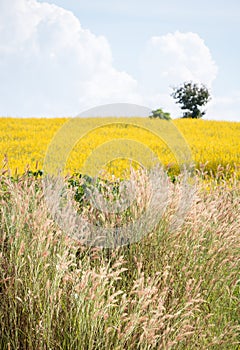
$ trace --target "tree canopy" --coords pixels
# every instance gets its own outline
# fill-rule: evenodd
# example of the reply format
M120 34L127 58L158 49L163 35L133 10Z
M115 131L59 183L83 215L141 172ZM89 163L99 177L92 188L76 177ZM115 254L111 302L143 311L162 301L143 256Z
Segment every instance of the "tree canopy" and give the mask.
M198 84L191 82L184 82L181 86L173 88L173 93L170 95L177 101L176 103L180 104L183 111L185 111L182 118L201 118L206 112L201 110L200 108L208 103L211 99L210 94L206 86L202 84L199 86Z
M151 113L153 114L148 117L152 118L157 118L165 120L170 120L171 118L170 113L165 112L160 108L155 110L154 109Z

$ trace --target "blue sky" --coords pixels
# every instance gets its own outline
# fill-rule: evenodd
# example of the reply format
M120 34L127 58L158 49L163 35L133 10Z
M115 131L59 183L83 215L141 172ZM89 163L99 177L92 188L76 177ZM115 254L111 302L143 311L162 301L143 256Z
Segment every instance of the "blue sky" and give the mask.
M239 75L240 47L239 43L240 29L240 2L236 0L201 2L171 0L167 2L152 0L146 1L128 0L94 0L90 1L62 0L37 1L33 0L0 0L0 114L5 116L32 117L74 116L88 108L107 103L121 102L136 103L153 109L159 107L171 113L173 117L180 117L181 111L170 96L171 87L190 80L206 84L211 91L212 99L207 108L206 119L240 121L240 90Z

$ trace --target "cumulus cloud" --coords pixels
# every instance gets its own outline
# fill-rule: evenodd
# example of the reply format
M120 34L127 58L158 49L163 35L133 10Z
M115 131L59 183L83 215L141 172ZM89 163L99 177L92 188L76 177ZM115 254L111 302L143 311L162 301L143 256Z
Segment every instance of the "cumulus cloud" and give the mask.
M139 102L135 92L137 83L128 73L118 71L113 67L111 49L105 37L101 36L96 36L87 29L83 29L79 21L72 13L52 4L38 2L34 0L12 0L10 4L9 0L0 0L0 80L5 83L0 84L1 106L1 113L20 114L33 115L65 115L71 113L77 113L85 108L102 103L106 103L110 100L113 102L134 100Z
M102 104L118 102L126 102L144 105L152 108L161 107L170 112L175 116L179 116L181 112L170 96L171 86L175 86L189 80L196 82L205 83L210 88L217 74L217 67L206 44L196 33L185 33L177 32L151 38L144 49L139 62L139 75L136 80L129 74L114 68L111 48L105 36L96 36L90 30L83 28L79 20L73 13L53 4L45 3L40 3L36 0L0 0L0 111L1 115L22 116L60 116L75 115L89 108ZM218 105L230 107L234 97L229 97L231 102L217 99L213 99L211 106L211 116L215 117Z
M165 35L152 37L148 43L140 61L140 68L144 81L149 83L153 89L159 89L163 84L168 86L178 84L184 81L192 81L205 84L210 87L216 77L218 68L213 60L209 49L205 44L203 39L198 34L190 32L184 33L178 31L174 33L169 33ZM151 77L156 77L153 79L149 78Z
M150 91L149 102L156 106L160 103L168 108L173 113L179 113L178 109L169 95L172 87L177 86L185 81L192 81L198 83L202 83L206 85L210 88L217 75L218 68L212 57L209 49L199 35L191 32L183 33L177 31L174 33L169 33L165 35L152 37L147 44L140 60L140 67L142 90L143 92Z

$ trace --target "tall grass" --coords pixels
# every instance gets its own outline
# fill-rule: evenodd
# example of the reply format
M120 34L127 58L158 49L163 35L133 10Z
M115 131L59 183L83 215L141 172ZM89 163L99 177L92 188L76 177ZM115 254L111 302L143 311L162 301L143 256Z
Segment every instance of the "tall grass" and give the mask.
M168 228L174 214L174 201L170 204L162 220L153 232L137 243L112 250L86 247L68 236L55 224L47 210L40 183L36 179L23 175L14 182L7 173L2 173L0 192L1 209L0 264L0 349L77 349L81 350L112 349L238 349L240 344L239 303L240 292L239 259L240 246L239 183L233 175L227 182L222 177L219 181L201 182L201 172L196 178L197 194L193 200L192 205L184 224L173 231ZM175 201L180 192L176 189L181 188L181 179L173 187Z

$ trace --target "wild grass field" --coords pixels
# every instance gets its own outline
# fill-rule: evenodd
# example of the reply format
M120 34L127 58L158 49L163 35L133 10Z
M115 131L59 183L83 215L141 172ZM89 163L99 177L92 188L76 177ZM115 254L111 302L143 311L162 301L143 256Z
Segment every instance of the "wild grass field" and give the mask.
M175 226L171 226L181 211L181 198L186 186L184 173L165 179L162 183L169 191L166 208L157 225L149 232L142 231L142 238L136 242L111 249L91 246L69 234L72 223L64 230L54 219L46 203L43 186L44 174L29 172L29 169L41 168L48 143L66 119L21 119L1 118L0 142L1 156L4 164L0 176L0 345L0 349L23 349L122 350L177 349L181 350L204 349L221 349L238 350L240 345L240 196L239 175L240 123L214 122L199 120L178 120L174 122L181 131L191 148L197 166L191 180L190 205L182 222ZM73 205L78 209L78 215L95 225L110 227L121 227L127 220L131 222L140 216L147 206L151 195L151 184L147 176L147 170L133 169L131 181L136 185L136 200L128 211L118 214L100 213L81 193L85 181L77 176L65 179ZM81 144L76 145L81 151L80 155L86 156L86 150L115 135L127 137L135 131L110 128L97 135L93 133ZM175 161L173 157L164 151L163 145L143 134L142 139L152 145L167 167ZM76 171L78 166L73 153L73 163L69 163L69 171ZM162 204L160 199L154 205L151 219ZM112 185L105 181L107 194L111 197ZM123 162L112 167L120 172Z

